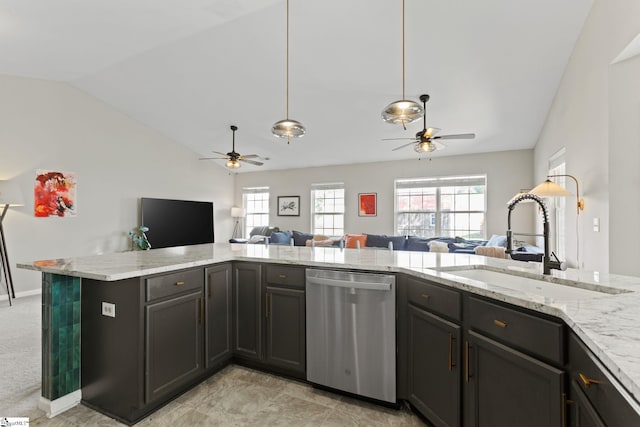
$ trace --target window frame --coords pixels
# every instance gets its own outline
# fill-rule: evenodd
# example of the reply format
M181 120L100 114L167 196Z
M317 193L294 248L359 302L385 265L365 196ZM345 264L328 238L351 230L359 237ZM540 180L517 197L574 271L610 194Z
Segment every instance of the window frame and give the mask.
M310 212L311 210L311 229L313 234L329 236L340 236L344 235L345 229L346 195L344 183L340 182L330 183L312 184L310 193L311 205ZM317 197L317 192L324 191L335 191L339 189L342 193L342 197L322 198L325 200L333 199L335 207L340 205L334 202L341 199L342 210L338 209L331 211L316 211L317 205L316 201ZM323 227L318 227L316 216L332 217L332 227L326 227L323 220ZM336 227L336 217L339 217L343 227Z
M437 177L395 179L394 184L394 229L396 234L407 235L413 235L421 237L450 237L461 236L472 239L486 239L487 191L487 174L474 174L472 175L461 175ZM410 194L402 194L402 190L409 190L413 188L420 190L417 195L432 197L433 209L412 209L400 210L400 198ZM467 194L470 198L472 194L483 194L483 210L471 209L471 200L468 201L467 209L455 209L455 196ZM469 215L468 225L465 230L456 227L444 229L443 219L445 214L449 215L462 214ZM400 223L409 224L412 220L400 221L401 215L423 215L428 217L421 221L416 221L432 226L418 228L408 225L400 229ZM466 187L482 186L484 190L480 193L467 192L453 194L442 189L453 187ZM477 230L471 228L471 215L482 214L481 227ZM454 209L445 211L443 207L443 198L451 195L454 199ZM430 193L427 189L432 189Z
M251 230L255 227L260 226L269 226L270 216L270 191L269 187L244 187L242 190L242 204L245 212L245 216L243 219L244 224L241 228L243 234L242 238L249 238ZM253 195L263 195L266 194L266 197L264 197L259 200L261 209L259 211L249 206L252 204L255 205L258 200L249 201L248 199ZM263 224L263 222L266 217L266 223ZM255 219L260 218L261 220L256 221Z

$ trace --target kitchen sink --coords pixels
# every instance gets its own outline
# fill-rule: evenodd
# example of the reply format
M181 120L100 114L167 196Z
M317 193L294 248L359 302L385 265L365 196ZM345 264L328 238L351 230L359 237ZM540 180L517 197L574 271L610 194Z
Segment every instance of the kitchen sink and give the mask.
M573 282L556 278L550 278L547 280L536 279L534 275L530 274L515 274L504 271L496 271L484 268L475 268L468 268L442 269L440 271L447 274L463 278L470 279L498 288L503 288L524 293L557 299L580 299L601 297L608 294L617 294L629 292L628 290L578 282Z

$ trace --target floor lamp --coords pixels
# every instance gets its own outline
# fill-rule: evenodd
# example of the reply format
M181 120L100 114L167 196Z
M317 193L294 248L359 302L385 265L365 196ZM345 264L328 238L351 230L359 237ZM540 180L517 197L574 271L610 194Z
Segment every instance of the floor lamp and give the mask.
M240 218L244 217L245 215L244 211L242 208L236 207L235 206L231 208L231 217L235 218L235 224L232 236L232 240L236 238L239 230L239 224Z
M8 255L4 230L3 222L9 207L12 206L23 206L20 195L16 188L8 181L0 181L0 207L2 208L2 212L0 216L0 263L1 263L5 280L9 304L12 305L11 299L15 298L15 294Z

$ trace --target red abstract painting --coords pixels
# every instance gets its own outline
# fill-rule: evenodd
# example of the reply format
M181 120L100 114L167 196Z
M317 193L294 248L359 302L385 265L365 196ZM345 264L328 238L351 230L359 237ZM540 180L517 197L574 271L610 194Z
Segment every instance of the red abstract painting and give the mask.
M359 216L377 216L377 193L359 193Z
M37 170L34 188L34 213L36 217L46 217L55 216L60 217L77 216L76 197L76 173L55 171Z

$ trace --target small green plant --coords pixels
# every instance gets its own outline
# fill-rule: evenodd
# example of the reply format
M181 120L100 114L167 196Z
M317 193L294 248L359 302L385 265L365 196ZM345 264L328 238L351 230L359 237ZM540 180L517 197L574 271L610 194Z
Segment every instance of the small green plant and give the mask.
M151 249L151 246L145 233L149 231L149 228L145 226L139 226L129 231L129 235L132 241L132 251L134 246L134 242L140 249L145 250Z

